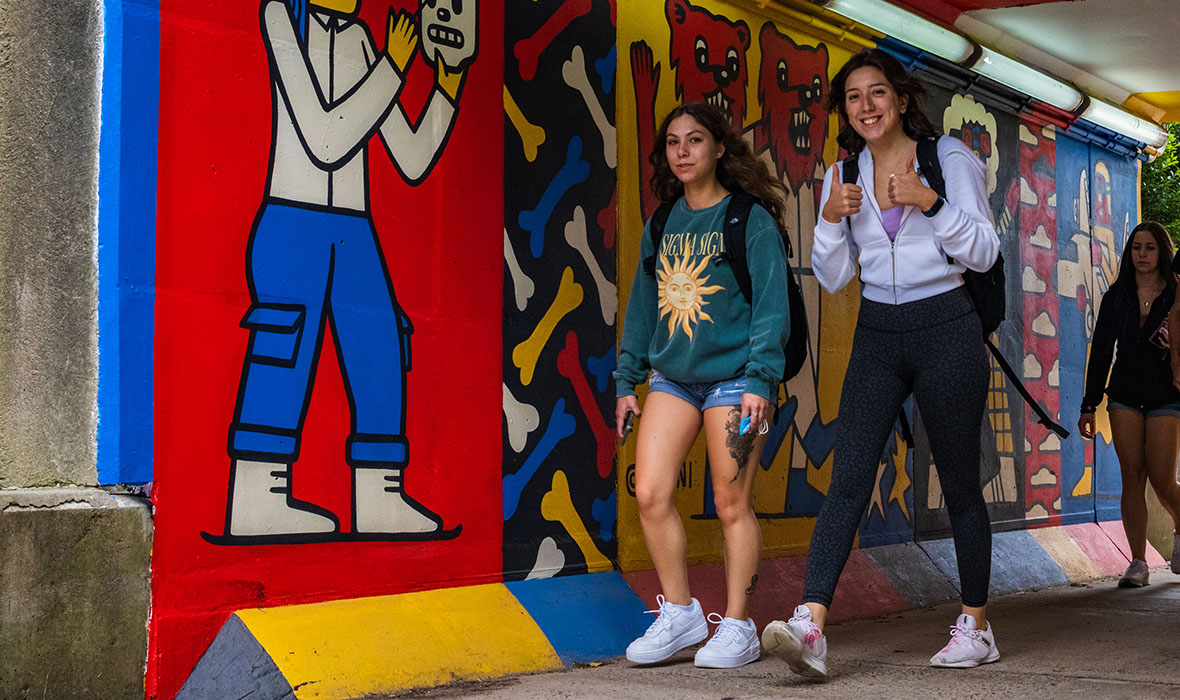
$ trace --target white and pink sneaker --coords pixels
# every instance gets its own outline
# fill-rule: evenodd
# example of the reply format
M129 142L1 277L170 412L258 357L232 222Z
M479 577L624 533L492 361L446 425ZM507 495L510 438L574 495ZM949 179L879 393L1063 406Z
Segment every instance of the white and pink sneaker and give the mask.
M793 672L807 677L822 678L827 676L826 663L827 644L826 639L819 627L812 621L811 612L806 606L800 605L795 608L794 614L788 622L773 621L763 630L762 643L764 650L786 661Z
M947 645L930 659L930 666L945 668L969 668L996 661L1001 657L994 639L992 627L989 622L985 630L978 630L975 618L965 613L959 616L954 626L950 628L951 640Z

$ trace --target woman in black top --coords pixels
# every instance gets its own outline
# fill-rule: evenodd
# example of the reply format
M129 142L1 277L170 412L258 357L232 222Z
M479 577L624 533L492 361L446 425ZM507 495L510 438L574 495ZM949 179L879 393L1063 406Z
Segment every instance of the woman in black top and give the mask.
M1180 391L1173 385L1169 353L1167 318L1176 296L1177 280L1171 269L1174 248L1164 227L1156 222L1142 222L1133 230L1125 248L1118 276L1102 299L1092 341L1084 395L1078 427L1083 438L1092 439L1095 434L1095 409L1106 392L1113 442L1120 465L1122 480L1121 513L1133 560L1118 584L1124 587L1138 587L1148 583L1148 568L1145 561L1147 517L1145 487L1148 481L1180 530L1180 487L1176 480L1177 458L1180 451ZM1174 536L1171 570L1180 574L1180 536ZM1107 383L1107 375L1116 343L1119 350Z

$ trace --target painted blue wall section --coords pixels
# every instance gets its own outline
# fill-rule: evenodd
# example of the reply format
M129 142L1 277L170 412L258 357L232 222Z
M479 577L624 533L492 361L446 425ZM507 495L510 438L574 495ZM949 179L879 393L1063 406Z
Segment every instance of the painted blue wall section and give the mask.
M1057 254L1059 260L1079 264L1091 260L1090 227L1082 228L1079 206L1090 207L1089 203L1080 204L1083 173L1088 184L1092 178L1090 174L1089 148L1087 144L1058 132L1056 143L1057 185ZM1073 427L1079 419L1090 334L1087 330L1085 315L1072 295L1058 296L1059 338L1074 338L1077 342L1060 342L1059 347L1060 376L1068 379L1060 383L1060 423ZM1063 525L1095 521L1093 491L1083 496L1073 496L1074 489L1085 475L1086 461L1084 440L1073 436L1061 442L1061 508Z
M646 630L654 618L644 613L646 606L617 572L600 573L529 581L505 582L506 586L533 618L565 665L623 655L628 644Z
M1068 579L1060 567L1025 529L993 534L992 545L992 561L989 591L993 594L1025 590L1068 582ZM942 573L961 591L953 540L948 538L918 543Z
M152 480L154 281L160 23L159 0L105 0L104 51L99 165L98 250L99 377L98 382L98 483L144 483Z

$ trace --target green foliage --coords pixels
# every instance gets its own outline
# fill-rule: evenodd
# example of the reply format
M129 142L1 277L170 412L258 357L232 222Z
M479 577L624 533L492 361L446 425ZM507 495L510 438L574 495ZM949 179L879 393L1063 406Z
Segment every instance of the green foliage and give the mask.
M1173 240L1180 243L1180 121L1167 125L1170 137L1166 150L1152 162L1144 165L1142 169L1142 220L1153 220L1162 223L1168 230Z

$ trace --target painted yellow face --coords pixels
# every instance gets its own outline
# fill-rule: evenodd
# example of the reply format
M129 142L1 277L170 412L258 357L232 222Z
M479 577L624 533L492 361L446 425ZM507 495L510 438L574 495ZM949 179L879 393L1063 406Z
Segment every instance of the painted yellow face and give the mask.
M701 308L709 303L703 297L724 288L718 285L707 286L709 275L701 275L709 259L704 257L694 268L688 256L671 260L661 255L661 265L657 275L659 317L669 316L668 327L670 337L678 329L683 331L691 341L693 334L693 327L701 320L713 322L711 317Z
M312 6L346 14L352 14L356 12L359 4L359 0L313 0Z

